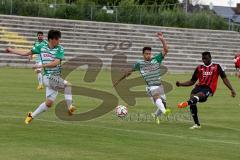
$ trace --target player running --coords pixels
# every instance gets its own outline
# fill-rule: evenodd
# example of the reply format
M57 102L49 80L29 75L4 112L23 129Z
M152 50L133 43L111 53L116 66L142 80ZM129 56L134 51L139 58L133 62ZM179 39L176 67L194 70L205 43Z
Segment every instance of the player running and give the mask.
M219 74L224 83L229 89L231 92L232 97L236 97L236 93L232 87L225 73L223 68L218 64L217 63L213 63L212 60L210 52L203 52L202 55L202 60L204 64L202 65L198 65L193 75L192 76L191 80L182 83L178 81L176 82L176 86L180 87L181 86L191 86L195 84L198 79L198 83L192 91L189 100L178 104L178 108L184 108L188 106L190 106L190 110L194 121L196 123L189 129L197 129L201 128L198 117L197 103L200 102L206 102L208 97L213 95L215 92L217 87L218 79Z
M6 49L7 52L23 56L28 56L32 54L35 54L40 55L41 60L41 64L38 64L34 65L34 68L43 68L44 72L43 79L44 84L46 87L46 101L39 105L39 106L33 113L31 112L28 113L26 118L25 121L26 124L29 124L36 116L45 111L52 106L57 96L59 90L64 88L64 92L65 98L69 113L71 115L76 109L72 104L71 84L65 80L64 80L60 77L61 75L61 62L64 57L64 50L62 46L59 43L61 36L61 32L56 30L50 30L48 33L48 43L42 43L37 46L33 46L31 52L27 52L19 51L15 49L9 48Z
M159 118L161 114L167 115L171 112L170 109L166 109L166 97L164 91L164 89L161 83L160 77L161 73L160 66L162 63L162 61L167 54L168 52L168 47L162 32L158 32L157 35L158 38L161 42L163 46L163 51L152 57L151 47L144 47L143 50L143 59L136 62L131 69L126 72L124 76L114 83L114 87L115 86L121 81L127 77L131 75L131 73L135 71L139 71L145 81L146 81L147 85L146 90L152 101L157 107L157 108L156 112L152 114L156 120L157 125L158 124L160 123L160 119Z
M236 53L234 60L236 71L236 75L239 79L240 77L240 53L238 53L237 55Z
M43 85L43 79L42 72L42 68L36 68L35 70L37 74L38 81L38 85L37 89L39 90L44 88ZM42 43L47 43L45 44L49 43L45 40L44 39L43 32L38 32L37 35L38 40L35 41L34 46L35 47L36 47ZM41 65L41 59L40 54L36 54L35 56L30 55L30 59L34 59L36 64L39 65Z

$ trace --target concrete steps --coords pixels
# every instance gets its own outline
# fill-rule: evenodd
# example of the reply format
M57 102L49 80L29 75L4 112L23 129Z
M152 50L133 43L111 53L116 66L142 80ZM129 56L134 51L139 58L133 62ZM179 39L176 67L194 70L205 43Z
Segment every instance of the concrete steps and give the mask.
M211 51L215 62L221 63L225 67L227 71L232 72L234 71L233 57L235 52L240 51L240 44L239 40L240 36L237 32L227 31L196 29L175 28L158 26L135 25L127 24L96 22L58 19L14 16L0 15L0 66L30 67L33 62L29 62L27 58L4 53L4 49L8 46L12 46L20 48L30 49L33 43L36 39L36 31L43 31L46 36L49 29L58 29L62 31L62 44L65 50L65 61L79 55L83 56L83 62L89 61L87 62L96 63L93 58L84 58L84 55L92 55L100 58L103 62L105 68L111 67L112 57L115 54L125 53L127 56L128 63L133 64L134 62L142 57L142 46L151 46L154 54L162 50L159 42L154 35L158 31L163 31L166 39L167 39L169 47L169 52L163 64L167 66L169 71L186 72L191 72L195 69L196 65L201 63L201 53L207 50ZM116 66L121 67L125 67L129 65L122 63L122 59L118 59ZM117 48L113 51L106 50L105 45L108 44L113 44L108 46ZM125 42L124 48L119 48L119 44ZM27 39L27 42L18 38L23 37ZM131 42L131 48L127 47L128 42ZM80 65L74 62L72 65ZM8 32L6 37L6 31Z

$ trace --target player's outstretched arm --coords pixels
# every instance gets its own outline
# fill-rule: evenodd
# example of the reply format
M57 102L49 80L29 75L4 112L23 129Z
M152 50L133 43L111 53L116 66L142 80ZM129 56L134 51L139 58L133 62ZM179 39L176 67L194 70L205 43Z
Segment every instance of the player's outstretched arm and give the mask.
M223 81L226 86L228 87L231 92L231 96L234 97L236 96L236 93L231 84L227 77L222 78Z
M184 86L182 87L186 87L194 85L198 79L198 75L197 77L198 73L198 67L197 67L194 72L191 79L189 81L183 82L182 83L178 81L176 82L176 86L179 87Z
M167 55L168 51L168 46L166 41L164 37L162 32L157 32L157 34L156 34L158 38L161 42L163 46L163 57L165 57Z
M11 48L12 47L8 47L8 49L7 47L5 51L8 53L10 53L22 56L27 56L32 55L32 51L28 50L30 51L23 51Z
M178 81L176 82L176 86L179 87L186 87L194 85L196 81L188 80L190 81L182 82L182 83Z
M231 84L226 75L224 70L223 69L219 64L218 66L218 73L226 86L228 87L231 92L231 96L234 97L236 96L236 93Z
M113 84L113 87L116 87L119 83L120 82L124 79L132 74L133 70L134 69L131 69L127 70L123 76Z

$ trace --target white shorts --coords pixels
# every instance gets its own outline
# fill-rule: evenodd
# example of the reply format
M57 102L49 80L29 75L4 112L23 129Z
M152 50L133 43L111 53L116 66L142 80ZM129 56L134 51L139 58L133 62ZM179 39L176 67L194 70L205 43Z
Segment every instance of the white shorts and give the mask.
M35 71L40 71L41 73L42 69L40 66L40 68L36 68ZM42 62L36 62L36 65L42 65Z
M46 99L53 100L51 101L55 101L56 97L57 97L58 93L59 90L64 89L68 82L60 77L61 76L54 76L46 77L48 76L43 76L43 82L46 88Z
M146 87L146 89L147 93L153 102L154 104L153 97L155 95L160 95L160 98L164 101L166 101L166 96L164 92L164 89L162 85L158 86L150 86Z

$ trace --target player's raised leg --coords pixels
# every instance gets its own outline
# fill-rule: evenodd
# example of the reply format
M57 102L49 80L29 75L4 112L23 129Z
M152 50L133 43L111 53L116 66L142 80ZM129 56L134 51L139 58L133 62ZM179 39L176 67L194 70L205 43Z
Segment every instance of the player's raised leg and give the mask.
M39 105L39 106L33 113L29 112L25 120L25 123L28 124L36 117L41 113L45 111L52 106L58 94L58 90L56 89L64 89L64 94L68 110L69 115L72 115L73 113L76 109L77 108L72 105L72 96L71 85L65 80L64 80L59 76L53 76L49 77L45 76L43 77L44 81L44 85L46 86L46 101Z
M27 115L26 120L25 118L25 123L28 124L36 117L41 113L47 111L49 107L50 108L53 105L56 98L58 94L58 91L55 90L50 88L49 85L48 79L47 82L45 80L46 92L46 101L42 103L38 106L34 112L29 112ZM45 78L46 80L46 77Z
M170 113L170 109L166 109L163 101L160 96L161 95L155 95L154 97L155 105L157 106L157 110L156 113L163 113L164 115L168 115ZM159 116L158 114L157 116Z
M198 116L197 103L200 102L206 102L208 97L208 96L212 95L211 92L211 91L208 87L200 86L196 86L192 91L190 97L190 99L188 101L181 103L178 104L178 108L183 108L189 105L190 106L190 110L195 124L191 127L189 128L192 129L197 129L201 128L201 126L199 122Z
M166 116L168 116L171 112L171 110L167 108L166 109L162 99L161 98L157 98L155 102L155 104L157 107L157 109L155 113L154 113L156 117L156 123L159 124L160 122L160 118L158 117L160 117L162 113Z
M197 90L201 89L200 90L202 89L204 91L201 91L195 94L192 94L189 100L184 102L182 102L178 104L178 108L184 108L190 105L196 105L199 101L204 102L205 102L210 94L210 91L206 91L204 88L200 88L198 87L194 89L193 92L197 89Z
M49 108L53 105L54 101L50 99L47 99L47 100L39 105L37 109L33 112L29 112L27 115L26 120L25 118L25 123L28 124L36 117L41 113L47 111L48 109Z

